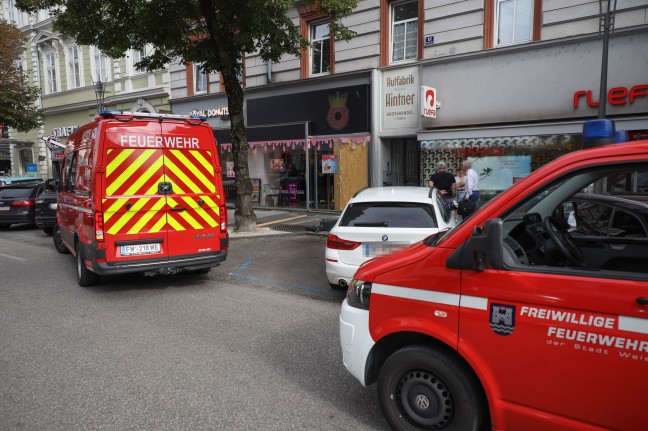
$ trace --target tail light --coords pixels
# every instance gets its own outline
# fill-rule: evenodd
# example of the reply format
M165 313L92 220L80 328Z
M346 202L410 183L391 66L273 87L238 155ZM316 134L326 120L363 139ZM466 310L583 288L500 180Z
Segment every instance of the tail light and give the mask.
M103 219L103 213L101 212L96 212L95 215L95 237L97 241L99 241L103 242L104 240Z
M353 250L360 246L360 242L351 241L342 239L337 236L333 234L329 234L327 238L327 248L331 249L344 250Z
M12 206L17 207L26 207L33 206L34 204L34 200L28 199L30 200L17 200L12 202Z
M221 233L225 232L226 234L227 230L227 210L226 206L221 206L220 209L220 221L221 219L220 225L220 229Z

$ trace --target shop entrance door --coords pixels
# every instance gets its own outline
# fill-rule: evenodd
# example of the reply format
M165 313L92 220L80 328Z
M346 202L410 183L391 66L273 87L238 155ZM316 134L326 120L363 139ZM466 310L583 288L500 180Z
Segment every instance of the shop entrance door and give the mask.
M395 139L391 140L391 157L392 179L392 185L397 186L419 186L419 153L416 139L410 138L408 139Z
M309 177L310 209L335 209L334 195L334 184L338 166L337 156L334 154L333 145L328 146L322 145L319 149L315 146L309 149Z

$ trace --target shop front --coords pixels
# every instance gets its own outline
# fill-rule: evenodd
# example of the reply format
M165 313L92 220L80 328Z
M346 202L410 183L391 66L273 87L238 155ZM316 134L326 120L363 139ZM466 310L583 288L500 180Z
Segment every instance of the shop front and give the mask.
M587 39L560 40L518 46L448 59L434 60L422 64L422 85L435 88L437 101L436 118L422 117L421 130L417 135L420 153L420 182L425 183L441 161L445 162L453 173L458 174L462 161L469 160L480 177L480 188L484 200L505 189L537 168L562 155L581 148L581 133L583 122L597 117L599 102L598 92L601 62L601 41L594 37ZM628 131L628 140L648 136L648 83L645 76L648 54L648 33L616 32L609 51L608 94L603 98L607 105L607 117L616 120L616 129Z
M316 88L290 86L250 91L246 94L245 110L249 148L248 161L250 176L253 186L253 204L258 206L318 210L342 210L354 193L368 185L368 159L370 139L369 79L364 82L319 82ZM206 115L214 130L219 149L227 200L233 204L235 197L233 160L226 98L222 95L173 104L174 113L189 113Z

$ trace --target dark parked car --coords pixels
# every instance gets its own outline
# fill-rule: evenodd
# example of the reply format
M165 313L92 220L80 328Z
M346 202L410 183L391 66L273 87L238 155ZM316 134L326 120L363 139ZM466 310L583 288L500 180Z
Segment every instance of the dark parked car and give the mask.
M45 187L45 183L41 180L34 182L28 182L0 187L0 228L6 228L13 224L21 224L26 223L31 224L35 224L35 198L42 193Z
M52 235L54 227L56 224L57 193L58 180L51 179L46 181L43 193L38 196L35 201L35 220L37 227L41 229L48 235Z

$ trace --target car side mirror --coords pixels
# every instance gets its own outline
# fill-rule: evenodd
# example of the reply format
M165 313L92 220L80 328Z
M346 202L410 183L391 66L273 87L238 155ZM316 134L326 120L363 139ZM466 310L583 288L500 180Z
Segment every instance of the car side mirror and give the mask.
M495 269L504 269L503 238L503 232L502 221L499 217L487 221L483 227L476 226L473 230L472 236L465 241L459 248L449 256L446 266L451 269L473 270L481 272L488 268Z

